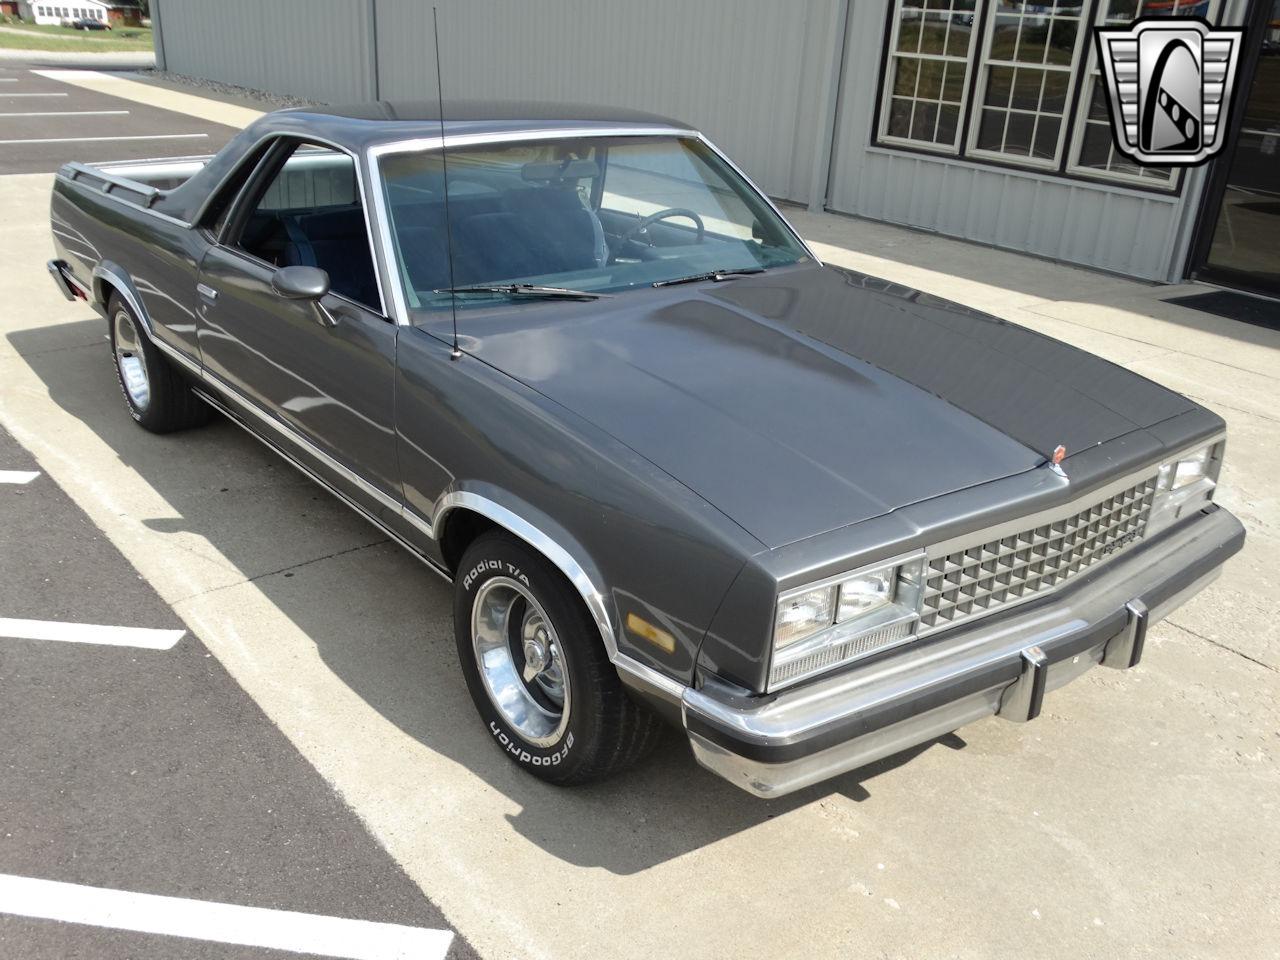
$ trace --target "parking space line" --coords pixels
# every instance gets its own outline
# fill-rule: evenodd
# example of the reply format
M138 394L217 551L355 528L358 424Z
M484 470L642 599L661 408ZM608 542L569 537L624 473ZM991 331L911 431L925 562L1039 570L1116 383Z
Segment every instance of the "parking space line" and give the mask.
M37 97L67 97L69 94L65 92L29 92L25 93L6 93L0 94L0 98Z
M0 483L15 484L24 484L30 482L40 475L38 471L12 471L0 470Z
M95 111L61 111L39 112L0 112L0 117L41 117L64 116L92 116L115 115L126 115L131 111L125 110L99 110Z
M139 893L10 875L0 874L0 913L125 930L357 960L444 960L454 935L449 931Z
M43 144L85 142L109 142L142 141L208 138L208 134L199 133L197 134L146 135L99 137L80 137L36 139L14 139L0 140L0 145L25 144Z
M0 637L19 639L131 647L158 650L170 650L186 634L184 629L139 628L8 618L0 617Z

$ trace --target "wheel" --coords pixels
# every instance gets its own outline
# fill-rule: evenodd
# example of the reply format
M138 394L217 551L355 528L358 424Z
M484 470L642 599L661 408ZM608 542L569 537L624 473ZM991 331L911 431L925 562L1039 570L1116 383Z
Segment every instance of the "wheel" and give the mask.
M151 432L165 433L202 425L208 422L212 410L192 392L188 383L171 363L148 339L142 326L125 300L114 293L108 301L111 346L118 380L130 414L137 423Z
M514 763L544 780L565 786L606 778L636 762L654 746L661 731L660 720L630 698L609 661L596 626L580 598L557 569L527 545L505 533L482 534L464 553L455 582L455 632L462 669L473 701L493 739Z

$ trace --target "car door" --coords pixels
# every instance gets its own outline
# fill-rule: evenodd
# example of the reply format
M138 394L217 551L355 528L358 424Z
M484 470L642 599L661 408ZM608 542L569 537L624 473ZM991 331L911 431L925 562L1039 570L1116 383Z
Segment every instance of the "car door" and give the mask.
M394 427L394 379L397 327L386 315L372 250L358 162L350 153L330 146L285 140L266 156L242 191L216 242L203 257L196 290L199 337L205 368L215 387L256 430L376 515L396 515L401 500ZM329 274L330 292L318 301L285 299L271 285L277 269L295 265L316 266Z

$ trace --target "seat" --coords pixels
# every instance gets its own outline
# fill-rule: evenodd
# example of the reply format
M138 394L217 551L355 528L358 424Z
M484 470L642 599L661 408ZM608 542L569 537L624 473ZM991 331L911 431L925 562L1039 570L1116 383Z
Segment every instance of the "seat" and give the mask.
M545 265L542 273L570 272L604 266L608 259L608 249L603 228L595 213L583 204L575 188L571 186L554 185L508 191L503 198L504 209L518 217L527 231L541 239L540 254Z
M283 265L304 265L320 267L330 275L330 288L333 292L365 305L373 306L380 302L373 262L362 208L355 206L313 213L281 216L289 241L284 250Z
M454 265L457 285L481 284L549 273L546 267L547 259L539 253L537 235L529 230L520 218L509 212L477 214L455 225Z

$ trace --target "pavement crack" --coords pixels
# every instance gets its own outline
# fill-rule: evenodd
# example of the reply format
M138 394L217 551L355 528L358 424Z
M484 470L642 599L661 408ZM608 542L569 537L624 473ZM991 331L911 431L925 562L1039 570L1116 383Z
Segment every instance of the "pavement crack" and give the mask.
M1279 668L1228 645L1204 635L1181 624L1169 617L1168 621L1172 626L1225 651L1236 655L1256 665L1275 673L1280 673Z
M175 608L180 604L215 593L300 569L321 562L392 542L389 538L381 538L370 542L349 547L270 571L266 571L233 583L214 587L171 601L170 606Z

